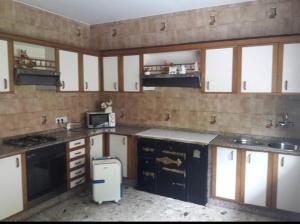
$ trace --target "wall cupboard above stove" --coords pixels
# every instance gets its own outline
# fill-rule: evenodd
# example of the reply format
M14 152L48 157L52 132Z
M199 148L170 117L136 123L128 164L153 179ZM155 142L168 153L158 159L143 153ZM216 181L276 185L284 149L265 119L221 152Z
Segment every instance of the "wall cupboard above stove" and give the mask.
M10 76L11 71L10 71L9 54L9 42L6 40L0 40L0 93L3 92L9 92L11 91L10 78L11 74Z

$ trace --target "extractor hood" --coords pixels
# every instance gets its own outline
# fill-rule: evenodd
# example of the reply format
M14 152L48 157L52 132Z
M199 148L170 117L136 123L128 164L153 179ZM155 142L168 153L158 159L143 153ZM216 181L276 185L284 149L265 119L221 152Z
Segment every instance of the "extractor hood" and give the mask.
M17 85L34 85L53 86L59 86L60 84L60 73L55 71L47 70L36 69L22 68L16 68L15 71L15 80Z

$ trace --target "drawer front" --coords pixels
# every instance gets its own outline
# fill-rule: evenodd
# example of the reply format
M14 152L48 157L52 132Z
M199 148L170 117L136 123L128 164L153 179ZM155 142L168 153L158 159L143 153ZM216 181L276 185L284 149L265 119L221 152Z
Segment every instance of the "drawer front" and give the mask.
M69 157L71 159L79 157L85 154L85 148L81 148L83 149L80 149L73 151L70 152Z
M81 139L77 140L69 142L69 147L70 149L81 146L85 145L85 139Z
M80 158L82 159L75 160L70 162L70 169L73 169L74 168L85 164L85 158Z
M70 188L73 188L82 184L85 183L86 180L85 177L81 177L81 178L76 179L70 182Z
M74 178L82 175L85 174L85 167L78 169L71 172L70 173L70 179L73 179Z

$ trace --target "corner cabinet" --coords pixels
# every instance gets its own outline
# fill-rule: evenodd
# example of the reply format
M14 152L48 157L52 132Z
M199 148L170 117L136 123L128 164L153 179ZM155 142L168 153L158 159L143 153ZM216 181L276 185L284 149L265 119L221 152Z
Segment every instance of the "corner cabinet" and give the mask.
M128 56L123 56L123 67L124 87L124 91L127 92L139 92L140 90L140 56L138 55L132 55Z
M241 93L272 93L273 71L273 53L274 49L273 45L265 45L263 46L256 46L242 47L241 80L242 80L241 85Z
M9 92L10 90L10 81L9 56L8 50L9 46L8 45L8 41L4 40L0 40L0 93L3 92Z
M0 202L5 204L1 204L0 209L0 221L20 212L24 209L23 201L22 168L22 164L21 155L17 155L1 159L0 160L0 177L1 181L0 188Z
M99 60L98 56L86 55L85 53L83 56L83 86L85 92L89 92L98 91L100 90L100 85L99 64Z
M300 164L300 156L296 156L279 154L278 157L278 166L277 189L277 201L276 206L278 209L290 211L300 213L300 180L299 176Z
M60 91L65 92L79 91L79 69L78 65L79 65L78 61L79 61L78 53L69 51L62 50L58 50L59 64L60 78L61 84Z
M207 49L205 59L205 92L233 92L233 82L232 84L233 78L233 48L222 48L218 49Z
M284 44L283 47L283 58L282 79L282 92L285 93L300 93L300 65L299 61L300 55L300 43L293 43L289 44Z
M118 65L119 63L118 56L113 56L111 57L104 57L102 58L103 74L103 90L106 91L111 92L115 92L119 91L119 69Z

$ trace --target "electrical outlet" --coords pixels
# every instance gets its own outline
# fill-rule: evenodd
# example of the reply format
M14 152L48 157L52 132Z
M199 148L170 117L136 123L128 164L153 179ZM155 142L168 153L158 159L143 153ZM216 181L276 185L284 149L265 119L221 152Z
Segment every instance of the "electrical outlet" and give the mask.
M69 121L68 120L67 116L62 116L64 117L56 117L55 122L57 124L65 124Z

